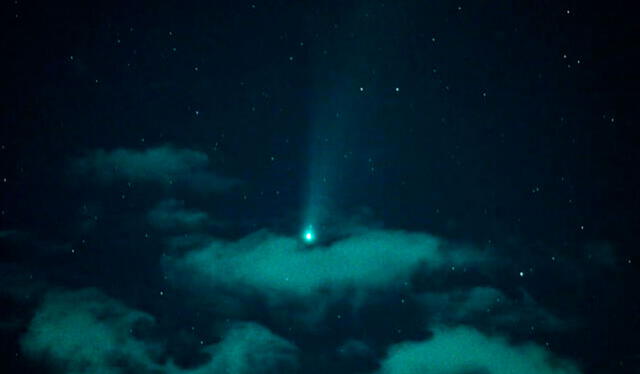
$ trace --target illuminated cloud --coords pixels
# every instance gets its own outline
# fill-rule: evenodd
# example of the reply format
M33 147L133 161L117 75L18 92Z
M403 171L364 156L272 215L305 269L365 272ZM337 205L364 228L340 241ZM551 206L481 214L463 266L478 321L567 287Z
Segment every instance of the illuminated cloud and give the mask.
M506 338L497 336L487 336L472 328L463 326L450 329L436 329L433 337L429 340L418 342L405 342L394 345L389 348L387 356L382 361L381 368L376 374L413 374L417 373L444 374L479 373L488 374L579 374L580 370L572 362L556 357L546 349L533 343L521 345L512 345Z
M300 238L279 236L265 231L258 232L233 242L214 240L204 247L190 251L179 257L166 259L165 264L173 279L190 280L191 285L223 288L232 293L239 294L255 292L265 297L272 305L290 301L313 302L318 311L321 304L351 292L362 299L369 292L397 289L407 284L414 272L440 269L455 265L473 266L486 260L483 254L470 250L447 247L441 240L425 234L395 231L372 230L359 233L326 246L307 246ZM351 303L357 303L356 299L352 298Z
M164 343L142 339L137 335L144 335L144 329L156 328L154 318L149 314L132 309L94 289L86 289L79 291L54 291L47 294L21 340L23 352L30 358L48 363L62 372L73 374L80 373L115 374L134 372L149 372L170 374L277 373L295 369L297 365L297 348L286 340L272 333L266 328L254 323L231 323L222 336L222 340L216 344L204 346L201 351L210 356L209 360L198 367L184 368L176 366L171 357L164 358Z
M135 324L142 321L152 322L154 318L145 313L133 310L93 289L74 292L54 291L47 294L41 306L36 313L21 341L24 353L29 357L48 362L62 371L70 374L81 373L115 374L123 372L121 365L125 364L129 368L152 368L156 366L152 360L146 344L132 336L131 332Z
M97 150L85 157L76 160L73 164L73 168L76 172L94 177L103 182L110 182L117 180L156 182L170 184L184 184L195 190L212 191L225 191L239 184L238 180L217 175L207 169L209 161L208 157L205 153L188 149L180 149L167 146L162 146L143 150L117 149L111 151Z

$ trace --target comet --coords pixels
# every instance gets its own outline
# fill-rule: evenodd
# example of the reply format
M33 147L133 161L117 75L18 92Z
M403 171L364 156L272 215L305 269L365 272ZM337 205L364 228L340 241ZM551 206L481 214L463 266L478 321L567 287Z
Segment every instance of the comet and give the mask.
M315 234L311 225L309 225L304 231L302 237L305 243L310 244L314 242L315 240Z

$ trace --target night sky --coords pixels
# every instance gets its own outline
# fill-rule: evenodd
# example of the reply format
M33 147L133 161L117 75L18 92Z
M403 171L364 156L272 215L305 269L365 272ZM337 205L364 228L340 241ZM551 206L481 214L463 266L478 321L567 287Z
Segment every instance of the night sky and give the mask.
M541 374L640 373L640 319L638 234L640 201L638 107L639 59L637 15L622 1L138 1L41 2L10 0L1 5L2 97L0 109L0 373L190 374L341 373L382 374Z

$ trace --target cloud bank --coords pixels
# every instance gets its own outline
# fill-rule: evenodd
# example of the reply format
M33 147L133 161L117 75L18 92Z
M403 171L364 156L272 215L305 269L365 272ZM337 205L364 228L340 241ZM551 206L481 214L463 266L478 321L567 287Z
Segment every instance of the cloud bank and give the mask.
M516 344L507 338L524 339L519 330L533 324L540 329L556 333L566 327L565 323L543 308L525 291L518 297L474 279L475 270L491 269L495 262L490 253L452 244L427 234L394 230L361 230L327 245L308 246L297 239L262 230L235 241L222 240L204 236L185 241L178 246L166 237L170 254L163 257L164 270L176 284L192 291L181 296L210 300L206 310L199 304L194 308L211 314L212 321L205 325L218 343L198 345L193 354L199 355L198 365L185 367L185 361L176 360L162 329L152 314L134 309L93 289L74 291L52 291L46 294L21 340L22 349L28 358L46 362L63 372L110 374L145 372L173 374L238 373L293 373L301 367L300 356L308 360L315 354L330 355L341 365L376 374L432 373L437 374L503 373L578 374L579 370L573 363L558 358L546 349L533 343ZM177 201L167 200L158 204L147 218L160 227L177 225L189 229L197 228L208 216L186 209ZM265 327L270 326L283 331L289 323L312 340L318 326L337 337L335 341L311 354ZM248 318L261 321L238 321L247 317L242 308L277 314L278 318ZM410 331L425 324L429 327L438 326L429 340ZM433 280L435 288L424 290L413 287L417 275L421 281ZM463 282L439 279L446 273L471 277ZM408 331L410 335L391 337L369 329L394 332ZM342 312L348 320L340 331L332 331L340 324L335 317ZM221 315L217 309L229 300L231 308ZM191 299L185 299L182 308L190 308ZM387 304L390 298L398 298L393 305ZM351 311L339 308L350 305Z
M558 359L547 350L531 342L530 328L555 333L565 330L569 325L540 305L523 289L519 295L483 284L493 278L481 274L495 270L499 262L488 252L450 243L423 233L376 229L361 230L328 245L308 246L297 239L264 231L257 232L235 241L211 239L207 243L196 242L191 249L183 248L180 254L166 259L164 265L174 279L189 280L183 286L196 290L197 294L217 300L215 305L232 304L230 314L242 315L237 306L262 298L266 300L268 311L276 311L281 318L270 319L276 324L301 318L304 327L313 332L313 326L333 326L345 303L352 307L343 330L345 339L333 352L346 363L362 367L359 362L375 362L382 352L389 352L382 360L378 374L430 373L439 374L481 373L486 374L520 373L557 374L576 374L581 371L570 362ZM438 327L433 337L427 340L398 342L396 338L380 336L371 341L372 332L359 335L361 325L365 330L378 327L400 333L419 321ZM425 291L412 287L417 275L421 282L433 282ZM381 300L388 312L382 314L376 309ZM516 338L526 343L517 345L506 338ZM303 309L291 308L292 303L302 303ZM412 337L420 336L417 331L407 331ZM441 277L453 276L451 284ZM412 318L410 324L397 318Z

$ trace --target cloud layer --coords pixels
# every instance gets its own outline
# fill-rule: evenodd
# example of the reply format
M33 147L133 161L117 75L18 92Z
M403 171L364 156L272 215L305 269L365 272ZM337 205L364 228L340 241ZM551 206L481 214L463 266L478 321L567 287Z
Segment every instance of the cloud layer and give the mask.
M137 242L135 237L125 246L146 251L145 262L154 274L143 280L153 291L143 304L144 311L126 306L132 299L131 293L116 294L122 301L110 297L95 289L43 291L44 297L20 342L25 356L68 373L124 374L129 372L177 374L262 373L305 372L316 359L324 362L321 371L396 374L423 372L438 374L504 373L577 374L580 370L533 342L532 327L547 334L566 331L568 324L535 301L525 286L505 284L505 274L519 274L503 267L512 265L493 248L481 249L448 241L425 233L386 229L335 218L334 227L324 227L316 244L310 245L297 238L263 229L240 237L224 232L237 239L222 239L216 231L224 220L227 229L234 222L185 205L176 195L194 191L223 192L240 183L235 179L220 177L209 169L208 155L197 151L166 146L141 150L117 149L110 151L98 150L74 162L73 171L96 179L101 188L121 181L143 183L148 189L160 186L180 186L184 189L162 188L162 194L149 194L143 206L129 205L125 220L111 219L118 233L136 227L151 231ZM79 252L84 258L102 264L99 250ZM121 244L104 235L91 240L105 240L104 248ZM16 232L2 231L0 239L14 238ZM199 200L188 194L190 203Z
M480 373L500 374L504 373L575 374L580 372L577 367L552 355L548 350L531 342L531 328L552 333L565 330L569 325L542 307L523 289L518 296L484 284L492 277L473 278L495 269L497 262L490 253L452 244L427 234L393 230L363 229L330 244L309 247L297 239L260 231L235 241L209 239L208 243L196 242L191 249L183 247L180 254L167 258L164 265L173 278L188 282L182 284L205 298L212 297L219 308L221 304L233 305L229 314L242 315L239 305L255 299L255 293L266 299L269 310L278 312L280 318L271 319L277 324L301 318L305 327L334 325L336 305L350 304L350 323L345 326L343 332L360 334L358 325L369 329L383 326L399 333L412 324L395 319L394 314L439 327L432 338L415 342L396 343L389 347L376 345L383 341L398 342L391 337L365 341L356 339L371 337L372 333L365 333L354 339L348 337L335 349L334 354L352 365L367 362L371 363L388 348L388 353L381 363L379 374L399 374L425 372L439 374ZM423 290L412 287L417 275L421 282L432 282L431 289ZM365 318L365 314L378 313L376 307L382 301L391 312ZM443 282L442 275L447 273L460 275L465 281ZM292 303L302 303L306 308L290 308ZM510 342L507 337L519 339L523 344ZM413 336L423 336L414 331L406 331Z
M290 322L311 338L316 325L330 330L335 327L335 305L350 305L351 311L344 312L352 319L336 336L338 340L319 350L350 367L378 374L404 374L420 372L439 374L477 373L501 374L505 373L579 374L579 368L532 342L516 343L512 338L524 339L518 331L532 324L543 331L556 332L566 328L566 324L539 305L523 290L519 298L491 286L479 286L477 282L443 284L435 279L451 269L488 269L495 263L490 254L450 243L423 233L375 229L363 230L326 245L308 246L297 239L261 230L235 241L203 237L170 250L171 254L163 257L165 271L176 284L190 290L189 295L214 301L206 312L214 319L203 326L217 343L195 345L193 354L201 357L195 365L186 366L172 354L171 341L162 338L162 328L152 314L131 308L95 289L72 291L57 290L47 292L20 342L26 356L68 373L118 374L132 372L177 374L234 373L293 373L301 367L300 358L312 356L283 337L273 333L264 323L280 331ZM187 229L197 228L208 217L186 210L178 201L166 200L150 211L148 218L160 226L181 226ZM418 322L435 332L430 338L407 331L415 338L399 339L366 330L384 326L381 330L395 331L418 329ZM265 312L278 314L278 318L265 318L259 322L241 320L248 315L240 310L259 306L260 300L267 300ZM395 313L380 313L375 306L389 298L383 295L403 295L396 306L384 302L384 310L399 308ZM421 290L411 286L418 274L423 281L434 277L435 290ZM217 309L229 300L233 307L221 315ZM413 319L400 322L395 314ZM401 305L407 306L410 314L402 314ZM166 246L173 246L167 237Z

